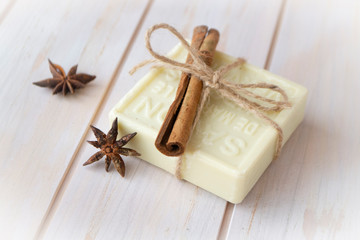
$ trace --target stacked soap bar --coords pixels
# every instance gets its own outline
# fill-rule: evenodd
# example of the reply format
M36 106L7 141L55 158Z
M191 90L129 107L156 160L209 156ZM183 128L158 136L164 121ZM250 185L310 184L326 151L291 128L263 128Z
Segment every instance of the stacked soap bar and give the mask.
M222 98L212 91L209 100L201 114L200 119L194 131L183 156L182 174L184 179L235 204L241 202L271 162L274 154L277 136L277 132L252 114L243 110L230 101ZM118 117L120 136L135 131L139 133L128 145L142 154L142 159L169 172L174 175L178 158L165 156L158 151L154 144L156 137L170 105L174 99L180 78L181 72L174 70L160 68L151 70L147 75L140 80L137 84L110 112L110 121ZM278 122L284 133L284 144L303 118L307 92L305 88L267 71L248 64L246 64L227 73L226 80L240 83L250 83L263 82L275 84L284 89L289 97L292 107L277 113L273 112L266 115ZM216 69L221 66L233 62L234 58L220 52L216 52L212 68ZM180 44L168 55L179 61L185 61L187 53ZM258 89L253 91L270 99L281 100L280 95L270 90Z

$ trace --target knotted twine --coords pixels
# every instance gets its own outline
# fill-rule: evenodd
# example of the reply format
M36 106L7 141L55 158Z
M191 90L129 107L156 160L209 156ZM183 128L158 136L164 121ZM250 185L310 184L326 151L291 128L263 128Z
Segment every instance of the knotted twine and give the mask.
M133 67L129 74L132 74L142 67L148 64L153 64L154 67L163 67L182 71L197 77L203 82L203 89L192 130L193 131L208 98L210 93L210 89L214 90L224 98L232 101L246 111L250 112L267 123L275 129L278 135L274 157L273 159L277 159L281 151L283 139L283 132L280 126L274 121L263 113L271 111L279 112L285 108L292 107L284 90L276 85L263 82L250 84L233 83L224 79L224 75L231 70L242 65L246 62L243 58L239 58L234 62L230 64L222 66L216 71L204 63L198 50L192 48L180 33L173 27L167 24L163 23L152 26L146 33L145 38L146 47L150 54L156 59L146 60ZM167 57L159 54L153 50L150 41L152 33L158 29L166 29L176 36L184 47L189 53L193 60L192 64L178 62ZM262 89L272 90L279 93L283 97L283 101L278 101L267 98L247 90L248 89ZM183 160L182 156L178 158L175 175L178 179L182 179L181 169ZM254 101L247 98L248 97L257 99L261 102L269 104L267 105L262 105Z

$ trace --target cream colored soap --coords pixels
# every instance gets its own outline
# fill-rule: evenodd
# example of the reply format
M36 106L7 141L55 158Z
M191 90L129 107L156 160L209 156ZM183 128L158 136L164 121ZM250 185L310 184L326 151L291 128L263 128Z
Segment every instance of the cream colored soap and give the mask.
M211 92L209 100L203 111L199 121L189 142L183 158L184 162L182 171L184 179L232 203L240 203L251 189L271 162L274 155L277 133L274 129L250 113L246 112L233 103L218 96L216 92ZM110 121L118 117L120 134L124 134L136 131L139 133L128 145L142 154L140 158L173 174L174 174L178 157L168 157L160 153L156 148L154 143L160 127L175 96L181 72L167 69L153 69L145 76L137 84L110 112ZM241 83L248 83L265 82L275 84L284 89L288 95L293 108L276 113L266 114L280 125L284 133L284 144L303 118L307 92L305 88L267 71L248 64L228 72L226 80ZM213 69L232 62L236 59L218 51L214 58ZM170 52L169 56L179 61L185 61L187 52L179 45ZM269 90L257 89L257 93L275 100L281 100L280 95Z

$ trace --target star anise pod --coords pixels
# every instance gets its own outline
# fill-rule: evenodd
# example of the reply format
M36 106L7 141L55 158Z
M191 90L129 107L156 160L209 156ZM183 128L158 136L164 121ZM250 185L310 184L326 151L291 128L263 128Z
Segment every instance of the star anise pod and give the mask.
M125 174L125 165L123 160L120 155L131 156L140 156L140 154L134 150L129 148L122 147L129 142L137 133L135 132L124 136L117 141L116 140L118 133L118 127L117 118L112 122L112 127L109 131L107 135L100 130L93 126L91 128L93 132L97 139L97 141L87 141L92 145L97 148L102 149L96 153L89 158L83 165L84 166L90 164L99 160L104 156L106 156L105 161L105 170L108 172L111 161L112 161L116 169L123 178Z
M51 62L49 58L49 67L52 74L54 78L50 78L37 82L33 82L34 85L42 87L46 87L53 88L53 94L58 94L56 93L62 92L64 96L69 92L74 94L75 89L85 87L85 84L95 79L97 77L95 76L81 73L79 74L76 73L77 69L77 65L73 66L70 70L66 76L64 69L60 66Z

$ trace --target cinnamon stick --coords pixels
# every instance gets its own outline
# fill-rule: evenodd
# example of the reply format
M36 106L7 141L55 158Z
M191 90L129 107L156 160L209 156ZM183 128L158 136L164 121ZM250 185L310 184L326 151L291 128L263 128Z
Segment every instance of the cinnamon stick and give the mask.
M169 109L166 116L164 121L161 127L156 140L155 145L159 151L166 155L170 156L174 156L173 153L173 149L168 149L166 145L173 128L175 122L188 86L190 79L190 75L186 73L182 73L179 85L177 91L175 99ZM195 49L199 50L202 43L208 31L208 26L198 26L194 28L191 46ZM189 53L185 62L191 64L193 61Z
M165 131L161 129L157 138L155 144L159 151L168 156L177 156L183 154L191 133L193 123L195 118L203 87L202 81L195 76L191 76L190 80L183 80L182 76L179 86L177 97L169 110L164 122L168 125ZM219 32L214 29L210 29L201 44L200 49L200 55L205 63L210 66L212 62L213 57L219 38ZM194 38L195 36L195 29L194 31ZM187 84L182 82L189 82Z

